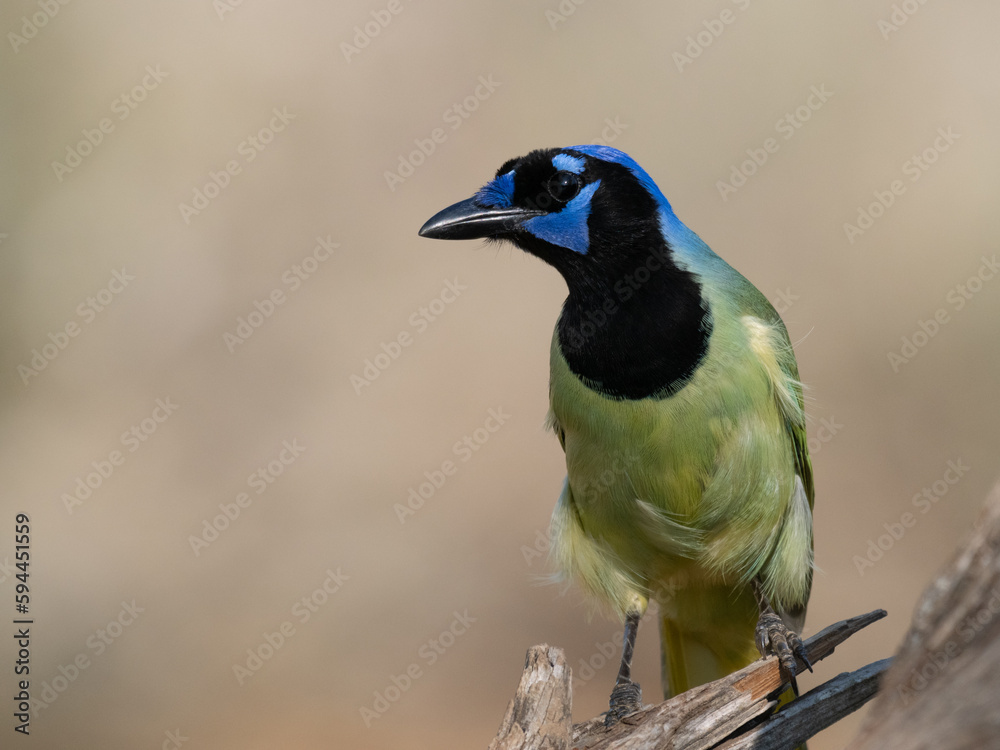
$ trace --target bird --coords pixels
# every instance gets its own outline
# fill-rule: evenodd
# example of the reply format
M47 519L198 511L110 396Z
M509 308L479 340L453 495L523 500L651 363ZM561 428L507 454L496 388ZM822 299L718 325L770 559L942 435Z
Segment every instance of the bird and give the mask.
M507 241L558 270L569 289L551 339L548 422L564 450L567 475L550 522L550 555L558 578L575 580L588 596L624 621L622 657L605 720L610 725L642 707L641 687L630 678L639 622L652 600L657 604L662 646L661 671L665 698L727 675L761 657L774 654L793 685L799 661L812 670L800 636L813 580L813 472L807 444L804 389L786 326L766 297L680 220L655 182L627 153L603 144L534 150L504 163L491 180L470 197L437 213L418 230L427 239Z

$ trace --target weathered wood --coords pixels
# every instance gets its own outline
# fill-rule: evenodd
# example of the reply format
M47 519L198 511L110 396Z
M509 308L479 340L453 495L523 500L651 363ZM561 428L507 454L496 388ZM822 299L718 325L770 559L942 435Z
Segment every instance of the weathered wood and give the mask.
M561 651L545 645L530 649L518 691L508 710L491 750L513 750L517 748L576 748L582 750L674 748L688 750L709 750L754 722L766 719L754 732L776 721L776 717L767 718L777 706L777 696L787 684L776 657L764 658L722 679L695 688L658 705L646 708L608 729L600 716L568 728L571 709L570 674ZM886 665L882 661L850 675L841 675L810 693L808 719L794 713L777 728L761 735L774 742L792 736L804 739L861 706L874 692L874 682ZM839 644L867 625L885 616L885 611L879 610L832 625L805 642L806 651L813 664L830 655Z
M925 591L916 608L911 627L852 748L890 750L981 748L1000 748L1000 552L1000 484L993 491L976 525L955 557Z
M767 721L735 738L717 746L715 750L783 750L798 746L806 740L857 709L873 697L878 688L879 681L891 664L892 659L884 659L849 673L844 673L801 696Z
M527 652L525 666L515 697L509 704L498 734L490 745L488 750L568 750L571 725L571 670L567 667L563 650L543 644L533 647Z
M776 656L760 660L722 679L697 687L656 706L633 715L614 727L606 728L599 718L573 727L573 747L587 750L665 748L680 750L703 750L713 747L751 722L772 713L777 705L777 696L788 682L781 670ZM831 625L805 642L806 653L814 664L833 653L835 647L866 626L885 616L883 609Z

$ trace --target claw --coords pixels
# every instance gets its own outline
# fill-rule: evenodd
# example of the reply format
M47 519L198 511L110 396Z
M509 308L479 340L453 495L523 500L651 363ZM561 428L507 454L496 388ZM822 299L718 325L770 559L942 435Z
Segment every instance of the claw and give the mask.
M763 657L773 653L778 657L781 665L793 678L797 671L796 656L803 661L809 671L813 671L803 643L797 634L788 628L780 617L772 611L766 611L760 615L755 633L755 639L758 650Z
M810 673L813 673L813 666L809 658L805 648L799 637L796 634L795 639L798 644L792 648L796 656L803 662Z

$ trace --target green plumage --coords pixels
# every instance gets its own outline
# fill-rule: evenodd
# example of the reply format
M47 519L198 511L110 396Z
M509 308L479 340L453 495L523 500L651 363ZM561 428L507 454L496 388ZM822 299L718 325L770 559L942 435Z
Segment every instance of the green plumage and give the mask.
M558 568L623 616L655 598L663 616L665 689L671 695L738 669L758 657L754 642L757 607L748 583L758 576L771 603L795 630L801 630L812 572L811 512L813 493L811 467L806 448L802 393L795 362L784 325L766 298L727 265L729 291L720 294L706 279L702 286L714 319L707 357L684 388L664 399L615 400L593 391L570 370L554 335L551 352L550 420L566 453L568 479L553 516L553 556Z

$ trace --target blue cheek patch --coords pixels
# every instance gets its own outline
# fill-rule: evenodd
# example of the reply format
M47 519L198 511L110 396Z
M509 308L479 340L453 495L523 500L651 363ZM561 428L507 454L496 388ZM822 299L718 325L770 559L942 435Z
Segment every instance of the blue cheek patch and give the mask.
M575 157L565 153L561 153L552 158L552 164L557 170L566 171L576 174L580 174L584 171L585 165L585 160L579 157Z
M512 207L515 186L514 169L495 178L480 189L474 197L476 203L485 207Z
M581 189L580 193L563 207L561 211L533 218L523 223L523 228L535 236L552 244L569 249L580 254L587 254L589 247L589 237L588 220L591 209L591 198L601 183L599 179Z

